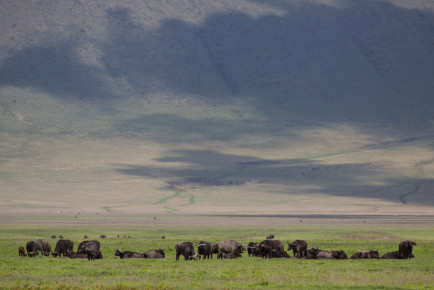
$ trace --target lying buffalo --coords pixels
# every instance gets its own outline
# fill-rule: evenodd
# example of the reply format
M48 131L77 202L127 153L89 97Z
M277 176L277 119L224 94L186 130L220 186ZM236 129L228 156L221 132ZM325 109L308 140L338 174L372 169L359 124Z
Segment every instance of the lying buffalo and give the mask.
M291 258L289 254L284 250L277 249L273 249L271 253L271 257L269 258Z
M380 259L380 257L378 251L374 250L369 250L367 251L359 251L353 254L350 258L351 259Z
M293 250L293 255L297 257L298 258L307 258L308 256L307 249L307 245L306 241L302 240L296 240L292 243L287 242L288 246L288 251Z
M195 252L193 244L194 243L188 242L180 242L175 246L176 254L176 260L179 260L179 256L182 255L183 255L186 261L191 259L189 258L195 255Z
M165 254L163 249L159 249L155 250L150 250L143 254L144 259L145 258L154 259L161 259L165 258Z
M233 253L237 254L241 254L245 249L246 247L243 245L242 245L236 241L232 240L228 241L222 241L217 244L217 258L220 259L222 258L224 254Z
M200 242L198 246L197 245L198 249L198 254L203 256L204 259L208 259L213 258L212 247L210 243L209 242L201 241Z
M70 240L66 239L67 240L60 239L62 240L58 240L55 249L52 253L52 256L55 257L63 255L68 252L72 252L73 250L74 243Z
M241 253L237 253L239 252L235 253L226 253L223 255L223 259L234 259L239 258L241 257Z
M385 259L403 259L400 254L399 251L394 251L396 252L390 252L385 254L380 258Z
M399 245L399 253L402 259L407 259L414 258L414 256L412 252L413 246L417 245L414 241L408 240L404 241L402 241Z
M346 251L340 250L336 250L332 251L332 256L336 259L348 259L348 257L346 253L344 252Z
M121 259L130 258L144 258L144 255L141 253L139 253L131 251L124 251L120 249L117 249L115 252L115 256L119 256Z
M65 258L66 257L73 258L79 258L83 259L87 258L87 254L83 253L69 252L68 252L64 253Z

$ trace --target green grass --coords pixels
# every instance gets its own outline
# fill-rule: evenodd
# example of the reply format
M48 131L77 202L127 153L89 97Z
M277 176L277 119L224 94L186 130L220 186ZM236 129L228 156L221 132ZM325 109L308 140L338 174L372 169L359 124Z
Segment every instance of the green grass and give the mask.
M6 288L156 288L171 289L202 288L294 288L383 288L430 289L434 283L432 264L434 257L434 234L430 226L298 226L230 226L212 225L208 226L174 225L113 225L91 224L78 227L71 225L0 225L0 284ZM240 260L221 260L181 261L175 261L175 244L180 241L191 241L196 243L203 239L213 243L225 239L235 239L243 243L251 241L260 241L269 233L273 233L282 241L298 239L305 239L309 245L327 250L342 249L351 254L360 249L378 249L381 254L397 250L399 240L412 239L418 243L414 250L415 259L407 260L334 260L330 261L320 260L272 259L250 258L245 254ZM27 258L18 258L17 247L37 238L49 238L52 234L64 236L74 241L76 247L86 233L91 238L100 240L104 259L91 262L79 259L45 257ZM113 254L117 248L142 252L152 249L163 248L167 257L163 260L131 259L121 260ZM109 238L99 239L99 234L105 234ZM130 239L117 238L118 233L121 237L131 235ZM56 240L49 239L54 248ZM356 235L358 239L348 239ZM161 235L165 235L166 239L162 240ZM376 240L384 237L388 240Z

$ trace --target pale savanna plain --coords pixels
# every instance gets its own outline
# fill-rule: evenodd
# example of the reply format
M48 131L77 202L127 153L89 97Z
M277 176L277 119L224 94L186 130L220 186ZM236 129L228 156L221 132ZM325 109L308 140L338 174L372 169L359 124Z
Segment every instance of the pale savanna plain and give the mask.
M328 288L433 288L434 164L434 80L433 3L425 1L314 1L176 1L56 1L0 1L0 214L1 288ZM175 244L181 241L210 242L233 239L242 243L259 242L271 234L285 243L304 238L309 246L327 250L343 249L350 255L358 250L378 249L381 254L398 250L399 241L414 240L414 260L344 260L266 259L244 256L235 260L175 261ZM53 248L60 234L74 242L76 248L86 235L101 242L103 261L47 257L19 258L17 248L30 240L48 239ZM117 248L142 252L160 247L166 254L165 260L120 259L113 254Z

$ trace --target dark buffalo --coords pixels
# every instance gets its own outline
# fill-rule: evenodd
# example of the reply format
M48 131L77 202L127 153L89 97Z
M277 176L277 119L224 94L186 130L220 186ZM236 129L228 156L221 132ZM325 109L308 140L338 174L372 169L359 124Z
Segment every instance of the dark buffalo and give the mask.
M56 236L54 235L51 236L52 239L56 239Z
M27 253L36 251L37 250L37 246L35 241L29 241L26 243L26 247Z
M230 253L241 254L246 247L243 245L242 245L236 241L232 240L228 241L222 241L217 244L217 258L220 259L222 258L224 254Z
M158 249L156 250L150 250L143 254L144 258L155 259L161 259L165 258L165 254L163 249Z
M27 252L28 257L34 257L38 256L39 252L37 251L30 251L32 252Z
M74 244L71 240L58 240L55 249L52 253L52 256L55 257L63 255L61 254L65 255L65 253L69 252L73 252L73 248Z
M183 255L186 261L190 259L190 257L194 256L195 254L194 246L193 243L189 242L180 242L175 246L176 254L176 260L179 260L179 256L182 255Z
M378 251L374 250L369 250L367 251L359 251L353 254L350 258L351 259L380 259L380 257Z
M327 251L323 250L318 250L317 254L316 255L316 259L335 259L335 257L333 257L332 252Z
M247 247L248 256L250 257L251 256L259 257L260 255L260 251L259 247L260 243L254 242L250 242Z
M416 243L410 240L405 240L407 241L402 241L399 245L399 253L402 259L407 259L414 258L414 256L412 253L413 246L417 245Z
M307 245L306 241L302 240L296 240L292 243L287 242L288 246L288 251L293 250L293 255L297 257L298 258L307 258L308 256L307 249Z
M79 254L83 253L87 255L88 260L101 259L103 258L100 249L100 243L101 242L93 240L95 241L85 241L81 243L80 244L78 249L77 252Z
M208 259L213 258L213 254L212 252L211 245L209 242L201 241L200 242L198 246L198 254L203 256L204 259Z
M274 239L274 235L272 234L268 236L267 235L266 239Z
M259 244L260 253L261 257L266 258L272 258L272 254L273 250L276 250L280 252L284 251L284 244L279 240L265 240Z
M103 235L100 235L101 240L102 239L107 237L106 236L102 234Z
M94 242L98 244L98 248L100 248L100 244L99 241L94 240L90 241L86 241L88 240L81 242L78 247L77 249L77 253L84 253L84 249L86 244L90 242Z
M51 251L51 246L49 242L47 240L43 239L38 239L36 242L36 251L40 251L41 253L41 255L49 256Z
M120 249L117 249L115 252L115 256L119 256L121 259L128 258L144 258L144 254L131 251L124 251Z
M271 253L271 258L290 258L290 255L284 250L277 249L273 249Z
M218 244L213 245L211 246L211 250L212 254L218 254Z
M396 252L390 252L385 254L380 258L385 259L403 259L400 254L399 251L394 251Z
M27 256L27 255L23 246L19 246L18 250L19 254L20 257L24 257Z
M87 254L83 253L69 252L67 252L63 255L70 258L80 258L82 259L87 258Z
M336 259L348 259L348 257L346 253L342 250L336 250L332 251L332 256Z
M233 252L235 253L226 253L223 255L223 259L234 259L239 258L241 257L241 253L237 252Z

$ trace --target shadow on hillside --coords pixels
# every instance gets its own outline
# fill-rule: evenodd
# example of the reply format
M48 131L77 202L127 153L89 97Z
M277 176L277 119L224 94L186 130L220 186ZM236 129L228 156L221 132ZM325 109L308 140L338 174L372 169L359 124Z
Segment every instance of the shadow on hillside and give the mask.
M209 150L175 150L170 152L164 157L156 159L162 166L148 166L125 164L113 164L114 170L124 175L148 178L158 178L166 180L168 185L174 188L217 186L242 186L246 184L254 184L283 185L290 189L290 194L322 194L345 197L368 198L376 198L396 202L429 205L434 205L434 201L428 197L429 191L434 185L434 179L422 179L397 176L395 172L388 172L391 168L387 162L375 163L368 162L362 163L321 164L311 160L290 159L284 160L269 160L245 156L221 153Z
M121 6L107 11L109 38L100 44L102 68L81 63L74 50L78 44L71 40L61 41L62 45L50 45L28 48L17 52L2 63L0 70L0 84L37 88L58 97L69 98L73 96L107 101L114 98L123 98L125 92L120 93L110 87L113 80L124 79L135 94L145 96L157 92L164 92L179 98L186 95L206 99L211 103L232 102L234 98L242 98L259 113L277 123L285 121L287 115L306 116L324 123L339 121L355 121L394 122L410 118L419 120L432 119L434 108L432 93L434 89L434 60L432 36L434 32L433 16L431 12L399 8L386 1L347 1L339 7L297 2L267 1L266 5L273 6L283 11L284 16L268 15L253 17L240 13L217 13L208 16L201 26L173 19L165 20L157 30L150 30L133 20L133 9ZM77 28L77 34L84 33Z

